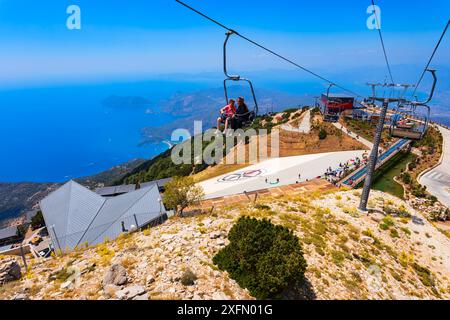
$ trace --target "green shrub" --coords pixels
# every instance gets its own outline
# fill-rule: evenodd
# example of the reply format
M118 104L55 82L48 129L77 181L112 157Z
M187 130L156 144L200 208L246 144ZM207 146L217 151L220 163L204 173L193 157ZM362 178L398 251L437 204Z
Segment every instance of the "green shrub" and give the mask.
M419 277L421 281L425 286L429 287L433 285L434 284L434 280L432 275L429 269L420 265L416 263L413 263L413 268Z
M228 236L230 244L219 252L212 260L222 271L227 271L230 275L240 286L249 290L252 295L258 299L265 299L276 296L291 285L297 284L303 280L307 264L303 256L302 248L298 238L287 228L274 225L268 220L259 220L248 217L241 217L231 230Z
M379 225L380 229L385 230L389 230L393 225L394 227L395 223L394 219L390 216L389 215L385 217L384 217Z
M409 185L412 181L412 178L410 174L408 173L403 173L401 176L401 178L403 182L404 183Z
M183 274L181 278L181 282L183 286L190 286L194 285L196 280L197 280L197 276L190 270L186 270Z
M432 205L434 205L437 201L438 203L438 200L436 196L432 195L431 195L427 198L430 200L431 204Z
M399 238L399 234L397 230L395 229L391 229L390 232L390 236L393 238Z
M300 110L300 108L299 107L295 107L293 108L289 108L283 111L285 113L289 114L289 115Z
M323 140L327 138L327 133L325 129L323 128L321 128L319 132L319 139L322 140Z
M42 211L38 211L36 215L31 219L31 226L33 230L35 230L37 229L45 226L45 222L43 216Z
M311 110L311 115L313 116L317 114L320 114L321 112L320 108L318 107L316 107Z
M267 205L261 204L257 204L253 207L256 209L261 210L271 210L271 207Z

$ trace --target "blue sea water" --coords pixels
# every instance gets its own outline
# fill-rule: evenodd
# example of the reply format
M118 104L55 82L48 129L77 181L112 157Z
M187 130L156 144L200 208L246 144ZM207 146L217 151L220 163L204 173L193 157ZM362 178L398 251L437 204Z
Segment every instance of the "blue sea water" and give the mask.
M139 96L147 98L153 102L152 106L157 110L157 102L167 98L178 91L188 92L195 90L202 89L203 85L196 83L182 83L158 80L135 83L120 83L97 85L59 86L42 88L0 91L0 182L63 182L73 178L95 174L135 158L150 158L164 151L168 147L163 143L139 145L142 140L140 130L145 126L162 124L172 120L171 116L164 114L151 115L146 113L146 108L111 108L103 105L102 101L111 95L124 96Z
M438 117L433 118L432 116L432 120L450 127L450 116L441 116L439 117Z
M70 179L95 174L135 158L150 158L168 149L165 143L142 144L141 128L148 126L162 125L173 120L170 115L160 113L147 115L146 108L111 108L103 105L102 101L112 95L121 96L137 96L146 98L152 101L152 109L158 112L158 101L169 98L176 92L191 92L208 88L217 87L220 82L212 82L208 79L201 81L181 81L157 80L96 85L58 86L30 89L0 90L0 182L63 182ZM320 92L323 88L317 85L300 83L268 81L259 81L260 86L291 93ZM440 117L439 121L450 125L450 119Z

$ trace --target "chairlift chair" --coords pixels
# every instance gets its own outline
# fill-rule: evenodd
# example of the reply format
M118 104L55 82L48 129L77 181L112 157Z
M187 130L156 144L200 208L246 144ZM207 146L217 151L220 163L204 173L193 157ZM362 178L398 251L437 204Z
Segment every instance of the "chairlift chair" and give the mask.
M234 31L228 31L226 34L226 38L223 47L223 57L224 73L226 77L224 81L224 92L227 105L229 103L228 84L230 82L246 82L249 86L252 96L254 105L253 110L249 110L246 114L236 115L242 118L247 118L244 124L253 122L256 118L258 114L259 108L254 88L252 81L248 79L242 77L238 75L229 75L227 67L227 45L229 40L232 35L237 33Z
M339 121L340 116L340 112L336 113L332 112L330 112L329 104L330 105L329 99L330 91L331 87L335 84L330 84L327 91L327 100L325 104L323 113L324 121L326 122L330 122L335 123Z
M409 103L400 103L397 107L391 119L390 133L391 137L416 141L422 140L428 130L430 119L431 109L427 104L432 100L437 82L437 78L435 74L435 70L427 69L427 71L431 73L433 77L433 84L428 99L422 102L418 101L417 100ZM419 112L418 109L422 109L422 112Z
M415 141L422 140L428 129L430 116L431 111L429 105L420 104L418 105L412 105L408 111L409 112L405 112L405 105L399 105L396 110L394 115L391 120L390 133L391 137L395 138L404 139ZM418 112L418 107L424 111L422 112Z

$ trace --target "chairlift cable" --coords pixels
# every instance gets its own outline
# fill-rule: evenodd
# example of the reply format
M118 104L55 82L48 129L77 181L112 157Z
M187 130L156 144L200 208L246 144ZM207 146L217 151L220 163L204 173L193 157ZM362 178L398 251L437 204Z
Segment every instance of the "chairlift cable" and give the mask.
M448 20L447 24L438 42L435 47L431 56L418 81L415 87L415 89L412 95L412 97L414 97L424 77L426 72L431 64L432 60L433 60L436 53L447 31L450 24L450 20Z
M361 95L338 84L322 76L295 62L268 48L249 38L230 28L216 20L208 16L194 8L183 2L179 0L174 0L185 7L201 16L219 26L235 34L241 38L256 46L285 61L320 79L341 89L357 97L362 97L365 95Z
M383 51L385 60L389 74L391 81L392 85L393 84L395 83L392 72L388 57L386 48L381 30L381 27L378 15L376 11L375 12L375 17L377 25L377 28ZM375 5L376 7L374 0L372 0L373 9L375 10Z

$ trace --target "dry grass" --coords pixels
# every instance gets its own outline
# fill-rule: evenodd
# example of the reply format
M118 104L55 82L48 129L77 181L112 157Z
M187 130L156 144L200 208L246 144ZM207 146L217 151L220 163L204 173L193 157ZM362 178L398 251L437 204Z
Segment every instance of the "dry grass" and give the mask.
M358 150L367 150L366 146L346 135L345 135L339 130L333 126L327 123L322 123L322 126L326 128L328 135L326 139L320 141L318 134L315 130L308 134L302 134L293 132L281 131L280 138L280 156L283 157L332 152Z

